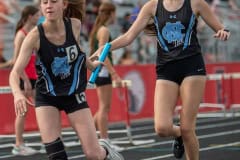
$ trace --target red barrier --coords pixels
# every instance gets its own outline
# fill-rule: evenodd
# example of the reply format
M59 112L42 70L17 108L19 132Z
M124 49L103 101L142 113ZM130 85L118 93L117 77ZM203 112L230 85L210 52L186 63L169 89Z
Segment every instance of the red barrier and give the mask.
M120 66L116 67L117 71L123 79L132 80L132 87L130 87L128 91L129 95L129 107L130 119L153 118L153 103L155 83L155 65L136 65L134 66ZM240 86L239 79L232 79L230 80L224 80L224 84L221 80L213 81L208 81L207 83L205 95L203 99L204 102L219 103L227 103L229 108L230 103L240 103L239 94L236 89L231 91L230 87L237 88ZM14 120L15 116L13 104L13 98L11 94L0 94L0 134L12 134L14 130ZM115 88L113 91L112 101L112 105L109 118L110 122L125 121L126 119L126 104L124 96L124 89ZM207 65L207 73L223 73L240 72L240 63L227 63L223 64L213 64ZM88 102L93 114L96 112L98 105L98 101L95 89L91 89L86 91L87 98ZM37 126L33 107L32 106L27 116L27 119L25 127L27 131L37 130ZM9 70L0 70L0 86L8 86L8 82ZM62 121L63 126L68 126L68 120L65 114L63 114Z

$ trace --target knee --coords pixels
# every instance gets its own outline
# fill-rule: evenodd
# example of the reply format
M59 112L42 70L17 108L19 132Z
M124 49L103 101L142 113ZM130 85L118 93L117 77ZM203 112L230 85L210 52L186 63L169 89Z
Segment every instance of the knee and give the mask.
M59 138L56 139L56 140L50 143L45 143L45 147L49 160L65 160L69 159L67 157L66 151L65 151L63 143L61 139Z
M171 131L171 127L166 125L157 125L159 126L155 126L155 132L161 137L166 137L170 136Z
M180 128L182 137L185 139L186 138L193 135L194 133L195 135L195 131L194 127L185 126L181 126Z
M103 113L108 114L110 111L110 105L108 104L101 104L99 110L100 113L105 114Z

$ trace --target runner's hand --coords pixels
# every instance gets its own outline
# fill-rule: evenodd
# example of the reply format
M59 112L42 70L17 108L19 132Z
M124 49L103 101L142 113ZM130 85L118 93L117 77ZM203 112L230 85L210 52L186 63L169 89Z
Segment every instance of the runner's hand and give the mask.
M34 105L31 101L26 98L22 93L15 93L14 96L14 103L16 116L20 115L21 116L25 116L25 114L26 114L28 110L27 108L27 104L32 105Z
M215 39L216 38L219 39L223 41L225 41L229 39L230 35L230 31L226 29L221 29L220 31L219 29L217 33L213 35Z

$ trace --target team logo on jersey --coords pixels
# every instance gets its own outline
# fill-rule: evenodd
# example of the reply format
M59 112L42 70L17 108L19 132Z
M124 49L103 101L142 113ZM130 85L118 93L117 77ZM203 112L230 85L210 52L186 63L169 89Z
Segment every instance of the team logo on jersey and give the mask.
M174 23L167 22L165 26L164 26L162 30L162 34L164 38L164 39L168 41L168 43L174 43L176 47L177 46L178 46L183 43L184 38L185 34L181 32L183 31L181 30L185 29L184 25L182 24L180 24L182 23L178 21Z
M176 15L170 15L169 18L172 19L176 19L177 18Z
M68 57L55 57L53 63L52 61L51 68L53 73L56 77L59 76L60 76L61 79L65 79L66 78L70 75L70 71L71 67L68 62Z
M78 56L79 53L78 52L77 46L75 45L71 45L73 46L70 46L66 48L66 52L68 59L68 63L70 63L76 60Z

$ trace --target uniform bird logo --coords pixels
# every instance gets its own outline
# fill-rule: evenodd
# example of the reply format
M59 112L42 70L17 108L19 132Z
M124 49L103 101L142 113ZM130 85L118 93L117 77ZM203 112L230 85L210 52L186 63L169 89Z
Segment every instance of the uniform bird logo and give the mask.
M66 78L70 75L70 71L71 67L68 63L68 58L66 57L55 57L53 62L51 66L53 74L57 77L58 76L62 77L61 78L61 79L65 79Z

